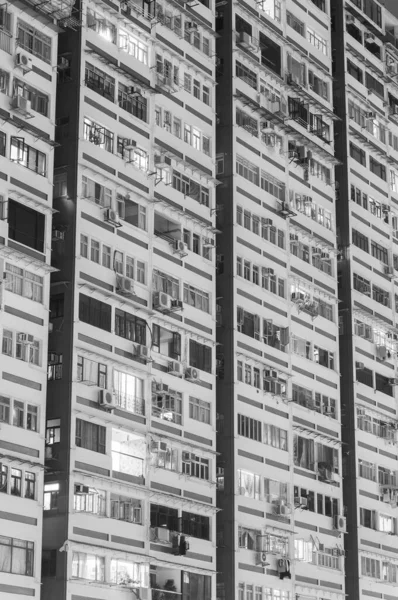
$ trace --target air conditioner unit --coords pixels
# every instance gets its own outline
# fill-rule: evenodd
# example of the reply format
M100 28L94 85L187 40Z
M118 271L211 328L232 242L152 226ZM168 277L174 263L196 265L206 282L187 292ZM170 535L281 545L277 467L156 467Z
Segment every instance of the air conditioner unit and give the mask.
M352 14L347 14L346 17L346 23L351 24L357 25L358 23L355 18Z
M377 113L373 111L368 111L370 112L365 112L365 118L368 119L376 119L377 117Z
M117 405L115 402L112 392L108 390L102 389L101 389L99 393L99 404L100 406L109 410L113 410Z
M169 311L171 307L171 300L172 300L171 296L170 296L164 292L156 292L153 296L153 308L162 312L165 311Z
M267 379L278 379L278 371L269 369L265 369L264 372L264 377Z
M57 230L59 229L54 229L52 232L52 241L63 241L65 238L65 231Z
M270 268L264 268L263 273L266 275L270 276L274 275L274 269Z
M169 542L170 540L170 534L168 529L163 527L157 527L154 532L155 534L156 540L160 542Z
M187 255L188 246L181 240L174 240L173 243L173 252L175 253L179 253Z
M34 342L34 336L29 334L23 333L19 333L18 332L17 337L18 342L22 342L26 344L29 344Z
M299 497L300 505L302 508L307 508L308 506L308 501L307 497Z
M10 107L15 110L24 114L29 114L31 111L31 101L21 95L15 95L11 100Z
M170 361L168 365L168 373L177 376L182 377L183 373L183 364L177 361Z
M183 308L183 304L182 300L172 298L171 301L171 310L175 311L178 310L182 310Z
M253 40L252 36L246 32L240 32L239 35L238 39L238 43L244 48L248 50L255 51L258 49L258 45Z
M327 406L324 412L325 415L330 416L334 416L335 414L335 409L333 407Z
M106 221L116 226L119 226L120 224L118 216L117 211L114 210L110 208L107 208L104 213L105 222Z
M394 386L398 385L398 378L389 378L388 381L389 385Z
M192 367L188 367L185 372L185 379L189 381L198 381L199 379L199 374L198 370Z
M75 484L74 493L77 495L84 495L89 494L90 490L90 488L81 484Z
M365 32L364 35L365 41L375 41L376 39L375 35L373 33L369 32Z
M31 56L29 56L29 54L22 52L18 52L16 55L15 63L17 67L20 67L24 72L31 71L33 67L32 62L33 62Z
M123 149L126 150L132 150L137 147L137 142L131 139L126 139L124 140Z
M326 261L330 260L330 256L329 253L325 252L322 252L321 255L321 261Z
M208 247L213 248L215 244L213 239L209 238L204 238L203 241L202 246L204 247Z
M167 162L166 161L164 156L155 154L154 157L154 163L155 167L160 168L166 168L170 167L170 164Z
M133 281L129 278L118 275L117 274L117 278L116 291L120 294L126 296L131 296L135 295L134 286Z
M272 219L266 218L262 220L262 225L268 227L272 226L273 224L273 223Z
M334 529L339 531L342 532L346 532L346 518L342 516L338 515L334 515L334 522L333 520Z
M264 566L268 565L267 557L266 552L259 552L258 555L257 564L260 564Z
M197 31L198 29L198 24L194 22L185 22L185 30L190 31Z
M385 214L389 213L391 211L391 207L387 204L382 204L382 212Z
M128 86L127 93L128 95L133 98L137 98L142 96L142 93L140 89L136 87L132 86L130 86L129 88Z
M393 276L395 272L394 267L391 265L385 265L384 269L384 273L389 276Z
M143 359L148 360L150 357L150 348L146 346L139 344L138 343L135 347L135 355Z

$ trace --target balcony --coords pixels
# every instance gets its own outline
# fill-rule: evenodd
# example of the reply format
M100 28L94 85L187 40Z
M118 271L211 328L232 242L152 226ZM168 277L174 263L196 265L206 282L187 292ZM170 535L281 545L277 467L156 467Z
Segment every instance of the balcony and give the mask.
M12 53L12 37L8 33L4 31L0 31L0 50L2 50L10 54Z
M161 567L157 565L155 572L151 572L150 575L151 600L178 600L182 596L181 589L181 570L167 567Z

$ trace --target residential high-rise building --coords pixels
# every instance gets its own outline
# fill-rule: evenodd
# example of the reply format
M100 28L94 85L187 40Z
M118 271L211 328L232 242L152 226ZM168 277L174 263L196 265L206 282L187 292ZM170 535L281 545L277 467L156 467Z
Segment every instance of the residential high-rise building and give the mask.
M50 9L60 18L70 13L69 8L48 2L46 11L36 11L30 2L2 2L0 9L0 314L1 353L0 358L0 513L1 525L0 548L0 595L5 600L40 595L40 581L42 534L42 501L44 478L44 441L47 379L47 342L48 338L51 247L54 243L52 229L52 199L57 49L57 27Z
M332 598L345 598L344 567L345 518L343 509L337 279L337 250L335 217L334 126L330 4L325 0L281 1L276 0L246 1L217 4L217 101L217 177L222 183L217 189L217 225L222 231L217 248L218 351L223 361L217 384L219 507L217 526L218 564L217 598L226 600Z
M48 395L42 599L70 600L115 598L207 600L215 597L216 545L215 516L216 512L215 393L216 376L215 201L215 57L214 8L205 1L121 2L83 2L79 7L81 24L59 35L59 80L57 100L57 139L60 144L55 153L54 224L65 236L54 248L53 263L59 271L52 277L50 357L51 378Z
M396 398L397 372L397 331L396 327L397 295L396 279L398 266L398 174L398 8L395 2L386 2L386 8L376 1L333 2L335 77L334 97L336 113L343 119L336 124L336 156L343 162L336 170L339 192L337 214L339 253L340 341L344 458L344 502L347 508L346 565L346 592L351 600L367 597L392 598L396 587L398 563L397 518L397 407Z

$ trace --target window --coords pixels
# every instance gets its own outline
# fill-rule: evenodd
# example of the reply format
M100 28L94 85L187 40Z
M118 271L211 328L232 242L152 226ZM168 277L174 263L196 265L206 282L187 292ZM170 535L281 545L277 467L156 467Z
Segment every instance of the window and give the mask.
M100 69L86 62L85 67L85 82L88 87L97 93L103 96L114 103L115 89L115 79Z
M261 538L261 530L257 530L245 527L238 525L238 544L239 548L244 548L248 550L257 550L259 546L259 541Z
M142 510L141 501L130 497L122 496L111 493L111 511L110 516L111 518L121 520L138 524L142 524Z
M60 440L60 431L61 421L59 418L47 420L46 427L46 445L52 445L58 443Z
M82 356L77 356L77 381L81 382L87 385L97 386L105 389L107 386L107 366Z
M83 175L82 178L82 197L88 199L103 207L110 207L112 203L112 190Z
M80 293L79 298L79 319L84 322L107 331L111 331L111 306L105 303Z
M305 36L304 31L304 23L301 21L296 17L290 11L286 11L287 24L298 33L302 36L304 37Z
M347 58L347 69L348 73L358 81L363 84L363 73L362 69L361 69L351 61Z
M94 581L105 582L105 557L102 557L94 555L77 552L73 552L72 559L72 578L76 578Z
M350 143L350 156L355 160L361 164L361 165L366 167L366 152L351 142Z
M263 438L264 443L278 449L288 451L287 431L276 426L265 423L264 426L264 440Z
M366 87L370 90L384 99L384 87L380 80L375 78L375 77L368 72L366 72Z
M164 442L152 441L151 446L150 462L152 467L167 469L165 470L177 471L178 463L178 451L172 448L168 443Z
M172 183L172 187L177 190L181 192L186 196L188 196L195 200L201 204L209 207L210 193L208 188L200 185L200 184L175 170L173 170Z
M236 61L236 77L243 79L248 85L257 90L257 77L256 73L247 68L247 67L238 61Z
M152 349L156 352L179 361L181 358L181 335L177 332L169 330L156 324L152 325Z
M243 470L238 469L238 483L239 495L247 497L258 500L260 499L260 476Z
M32 110L47 117L48 115L49 99L48 95L43 93L22 81L14 77L13 86L13 96L21 96L25 98L30 102ZM1 82L0 85L1 88Z
M315 463L314 442L313 440L302 437L295 434L293 439L294 453L294 465L300 467L308 469L314 472L315 468Z
M56 577L57 550L50 550L42 549L42 564L41 575L42 579L50 577Z
M372 241L371 244L371 255L385 264L388 265L389 261L388 256L388 250L382 246Z
M108 152L113 153L114 133L107 129L103 126L86 117L84 119L83 134L84 140L85 140L99 147Z
M33 171L38 174L45 177L47 173L47 155L39 151L25 143L24 137L18 137L12 136L11 139L10 156L10 160Z
M127 586L131 588L137 587L138 588L149 588L149 563L136 563L125 560L112 558L110 564L110 582L118 585Z
M31 26L20 19L18 19L17 26L17 30L18 46L49 64L51 64L51 38L45 35L39 30Z
M139 38L132 35L128 32L124 30L120 30L119 37L119 45L120 49L124 51L140 62L147 66L148 63L148 46L143 42Z
M43 509L44 511L56 509L58 506L58 500L60 487L60 483L45 483L44 486L44 500Z
M144 381L135 375L122 372L114 368L113 375L113 393L118 406L122 409L137 414L143 415L145 410L144 387Z
M259 37L261 52L261 64L280 76L281 74L281 65L282 53L281 46L279 45L272 39L260 31L260 37Z
M386 170L386 166L382 164L375 159L371 156L370 157L370 161L369 163L370 171L376 175L384 181L388 180L387 179Z
M209 459L195 455L194 453L186 452L182 452L182 472L187 475L204 480L209 480L209 473L210 463Z
M144 463L146 456L146 443L144 437L135 433L127 431L112 429L112 469L114 471L126 474L142 480L144 473Z
M0 156L6 157L6 135L4 132L0 132Z
M280 481L264 478L264 496L266 502L275 502L273 501L288 502L288 484Z
M199 539L210 540L209 517L203 516L198 514L182 511L181 520L181 531L182 533Z
M87 487L88 492L81 493L80 489L78 494L75 486L74 501L74 510L77 512L86 512L102 516L106 516L106 493L104 490L100 490L96 488Z
M380 563L378 560L363 556L361 558L361 571L362 575L376 579L380 579Z
M238 174L252 183L258 186L259 184L259 168L242 157L237 154L236 161L236 170Z
M211 424L211 404L206 401L191 397L189 397L189 418L193 419L202 423Z
M106 19L103 15L89 8L87 11L87 27L95 31L101 37L106 41L111 43L116 44L117 36L117 29L115 25L110 21Z
M155 269L154 268L152 281L153 285L153 291L159 291L164 292L171 296L172 298L176 299L180 299L180 287L179 280Z
M170 531L179 531L178 514L178 510L173 508L169 506L164 506L150 503L150 528L159 527L163 527Z
M184 295L183 299L185 303L198 309L202 311L210 314L210 298L209 293L205 292L194 287L188 284L184 284Z
M119 336L142 345L146 345L146 332L147 324L145 320L134 315L131 315L119 309L115 309L115 334Z
M204 575L196 573L191 573L187 571L183 571L182 578L182 585L183 597L192 600L211 600L211 577L208 575Z
M256 420L252 418L239 414L238 415L238 434L243 436L256 441L262 441L262 425L261 421Z
M369 252L369 241L367 237L365 235L354 229L352 229L352 243L362 250L366 252Z
M25 498L34 500L35 499L36 491L36 475L33 473L25 471L25 483L24 496Z
M318 34L314 31L307 27L307 39L315 48L319 50L326 56L327 56L328 52L327 44L325 39L324 39Z
M106 428L97 424L88 422L81 419L76 419L76 431L75 438L76 446L100 453L105 454L106 450Z
M1 558L0 563L0 572L10 573L32 577L34 573L34 543L27 541L1 536L0 537L0 554Z
M211 373L212 361L212 349L209 347L199 343L194 340L190 339L189 342L189 365L195 368L202 370L206 372Z

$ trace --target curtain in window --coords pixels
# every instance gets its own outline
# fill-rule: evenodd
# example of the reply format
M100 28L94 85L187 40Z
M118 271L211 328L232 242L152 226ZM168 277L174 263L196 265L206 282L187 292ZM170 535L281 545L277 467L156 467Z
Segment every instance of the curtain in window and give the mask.
M0 572L11 572L11 548L10 544L11 542L10 538L0 537Z

